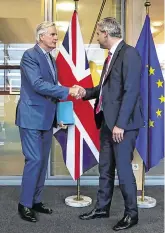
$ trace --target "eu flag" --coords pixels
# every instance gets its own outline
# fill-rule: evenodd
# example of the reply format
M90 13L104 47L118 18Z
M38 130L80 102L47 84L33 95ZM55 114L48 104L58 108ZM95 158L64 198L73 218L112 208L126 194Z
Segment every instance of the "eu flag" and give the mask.
M143 103L143 110L144 114L145 126L140 130L139 135L137 139L136 148L144 162L145 166L146 172L151 168L157 165L164 156L164 104L165 100L164 91L164 81L162 73L158 59L155 47L150 28L150 19L147 14L144 25L142 30L138 41L136 47L141 56L143 67L142 71L141 86L141 92Z

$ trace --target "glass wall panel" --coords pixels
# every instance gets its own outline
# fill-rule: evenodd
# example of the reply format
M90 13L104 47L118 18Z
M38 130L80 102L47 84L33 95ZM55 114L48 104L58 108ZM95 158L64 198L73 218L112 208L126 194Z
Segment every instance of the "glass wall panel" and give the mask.
M22 171L24 162L24 156L22 155L21 148L20 139L18 129L15 125L15 114L16 106L19 96L18 94L20 86L20 73L19 66L20 60L24 51L28 48L33 46L35 42L34 32L37 24L44 20L43 17L42 0L1 0L0 3L0 176L13 176L22 175Z
M97 85L100 79L100 76L104 60L105 60L105 51L99 48L96 38L94 37L89 48L89 44L94 29L102 4L105 1L99 0L81 0L78 4L78 11L79 21L83 38L84 43L86 48L88 52L87 55L92 75L94 85ZM58 29L59 47L62 42L67 29L68 25L71 19L75 5L74 6L74 1L70 0L65 1L61 0L57 0L54 15L54 21L56 21L57 29ZM68 171L65 166L63 159L61 148L57 141L53 138L53 142L51 158L51 176L55 176L68 175ZM104 5L101 17L102 18L110 16L117 18L120 23L122 19L121 14L121 2L125 2L118 0L107 0L105 5ZM86 175L97 175L98 171L97 166L84 174Z

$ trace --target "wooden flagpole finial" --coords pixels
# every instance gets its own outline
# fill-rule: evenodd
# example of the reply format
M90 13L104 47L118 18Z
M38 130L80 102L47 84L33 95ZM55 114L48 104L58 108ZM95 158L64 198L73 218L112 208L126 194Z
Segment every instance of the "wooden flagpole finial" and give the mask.
M151 5L150 1L146 1L144 5L146 8L146 14L149 15L149 8Z
M78 11L78 4L79 0L74 0L75 4L75 10Z

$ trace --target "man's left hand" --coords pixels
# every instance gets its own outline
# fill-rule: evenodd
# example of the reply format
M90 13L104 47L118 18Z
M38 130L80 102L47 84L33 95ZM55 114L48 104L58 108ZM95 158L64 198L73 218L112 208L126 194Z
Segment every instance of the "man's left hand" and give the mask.
M61 129L67 129L68 126L63 124L63 122L61 122L59 123L58 124Z
M112 133L112 137L114 141L119 143L120 142L123 140L124 136L124 129L118 128L116 125L113 129Z

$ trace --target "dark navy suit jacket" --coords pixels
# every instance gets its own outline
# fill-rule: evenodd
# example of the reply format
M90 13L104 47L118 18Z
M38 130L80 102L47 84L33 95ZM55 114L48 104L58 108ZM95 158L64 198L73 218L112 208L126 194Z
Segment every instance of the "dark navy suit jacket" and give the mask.
M128 130L132 130L137 129L145 125L144 124L142 109L142 102L140 94L141 72L142 67L141 60L140 56L134 47L128 45L123 41L121 41L118 46L112 58L108 72L107 77L104 82L103 87L103 100L102 105L103 111L97 114L95 110L98 103L99 99L100 88L105 71L105 64L104 66L101 78L99 85L93 88L86 88L86 95L83 100L93 99L96 98L95 107L94 111L97 128L101 127L103 116L109 129L112 131L115 125L123 129Z
M54 121L56 110L56 102L60 99L66 99L69 92L69 88L57 85L57 77L54 77L51 71L50 67L46 58L43 52L39 46L35 45L33 48L26 50L21 60L20 66L21 70L21 81L20 98L18 102L16 113L16 125L23 128L33 129L40 130L48 130L51 128ZM55 73L57 73L55 63L54 64Z

